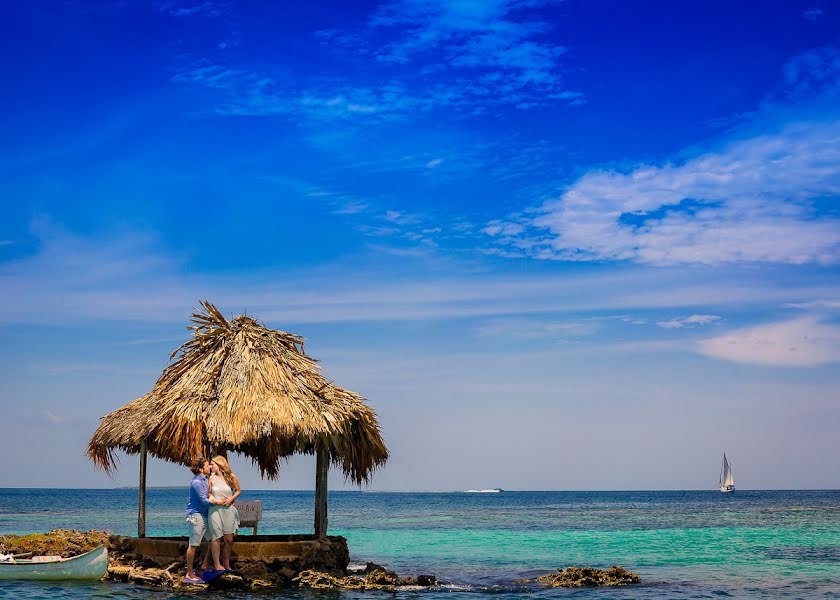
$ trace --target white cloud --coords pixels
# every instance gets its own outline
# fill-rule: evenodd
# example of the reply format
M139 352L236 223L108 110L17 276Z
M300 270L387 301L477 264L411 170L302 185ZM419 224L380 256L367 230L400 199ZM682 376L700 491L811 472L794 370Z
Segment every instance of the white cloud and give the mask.
M627 261L655 265L766 263L834 265L840 262L840 219L830 205L840 194L840 49L824 46L798 55L785 64L783 85L742 125L700 151L693 149L683 152L678 159L657 164L638 164L628 169L593 169L571 184L560 196L542 203L533 214L521 214L491 222L485 230L503 250L539 258L572 261ZM521 233L511 233L514 224L522 227Z
M173 82L178 83L195 84L217 89L237 91L246 87L256 89L261 79L254 73L239 69L234 69L204 60L198 60L183 66L172 77Z
M213 17L220 17L230 10L227 2L213 2L207 1L196 3L187 3L167 1L162 4L160 8L161 11L177 17L189 17L199 15Z
M418 86L412 77L398 77L386 64L379 73L372 69L370 85L360 86L338 73L330 83L313 84L309 82L284 84L289 75L277 76L247 66L229 67L204 59L182 66L171 80L178 83L205 86L215 89L221 98L215 101L214 113L224 115L300 115L314 119L344 119L387 120L407 118L418 113L440 108L475 113L485 112L489 105L505 104L525 109L540 105L561 103L574 106L584 103L583 92L565 89L559 62L564 48L539 37L552 27L529 10L552 1L486 0L479 2L442 2L423 0L395 0L378 7L363 34L326 30L316 31L316 37L334 49L375 56L383 63L415 63L414 72L434 73L435 84ZM183 7L167 4L163 10L175 15L216 14L225 8L207 2ZM382 28L387 28L389 42L383 45L381 39Z
M566 321L558 321L541 318L502 318L491 320L475 328L474 333L481 338L503 338L509 340L559 340L592 335L602 329L599 320L593 319Z
M48 409L41 410L41 415L45 421L51 424L59 424L66 423L67 419L58 415L54 413Z
M495 220L488 223L488 224L482 231L488 235L495 236L512 237L520 234L526 229L520 224Z
M352 215L364 213L369 207L368 203L358 200L352 200L344 203L333 211L333 214L344 215Z
M404 29L404 35L378 52L380 61L405 63L415 55L434 50L441 50L457 64L470 66L485 65L523 69L541 68L550 70L555 66L554 57L563 52L563 48L533 42L530 38L546 31L549 27L546 22L538 20L528 21L516 15L521 9L548 2L525 3L514 0L484 0L480 2L444 2L424 0L393 0L380 6L370 21L374 27L399 27Z
M282 85L266 73L246 68L234 68L202 59L181 66L171 78L174 83L202 86L218 90L221 97L216 99L213 113L220 115L253 116L278 115L298 115L317 120L354 119L363 116L369 118L390 119L401 118L414 111L425 110L443 103L448 104L456 100L436 93L423 97L416 96L400 84L386 82L378 85L366 87L345 83L301 89L299 85L290 87Z
M394 321L550 314L549 322L580 321L580 315L607 310L633 321L645 321L643 311L650 310L689 314L696 307L754 307L777 309L782 305L840 298L840 287L831 279L815 282L807 274L800 277L791 269L777 283L762 272L737 270L604 268L597 271L574 270L559 278L554 270L546 273L502 273L481 269L473 260L445 259L428 247L370 247L370 255L360 260L348 256L335 265L307 265L306 269L205 273L186 273L187 263L161 248L154 237L126 230L106 238L84 238L53 226L38 225L39 250L32 255L0 263L0 323L57 323L122 320L156 322L181 322L200 299L208 299L229 311L246 309L273 323ZM436 230L419 223L413 230L429 236Z
M806 302L799 302L786 304L787 307L808 310L814 310L818 309L827 310L836 310L840 309L840 299L819 299Z
M736 330L722 336L712 338L699 342L697 347L699 353L712 357L742 363L772 366L807 367L840 362L840 327L824 322L813 316L808 316L792 320Z
M803 10L801 14L804 19L813 21L817 20L823 16L823 10L817 7L812 7L807 9Z
M491 104L511 104L521 108L528 108L553 100L576 106L583 102L582 93L565 90L525 89L524 83L517 87L503 78L504 83L494 83L487 80L472 82L467 80L443 81L416 89L400 81L386 79L368 86L358 86L349 81L311 86L301 90L301 85L285 86L263 72L229 67L202 60L184 66L178 70L172 78L175 83L208 87L218 91L220 96L214 100L213 113L219 115L251 116L292 115L323 121L343 120L390 121L406 119L438 109L459 110L475 114L482 112Z
M483 0L479 2L444 2L425 0L392 0L379 7L371 19L373 28L387 28L396 31L395 39L376 51L377 59L387 63L420 63L437 72L438 79L444 78L447 71L469 79L469 85L444 86L438 91L458 97L470 96L471 100L481 103L493 97L525 109L552 100L580 104L582 93L563 89L558 59L565 53L565 48L539 37L551 29L551 24L527 10L555 2L548 0Z
M801 53L791 58L784 66L784 85L776 95L782 98L788 98L799 99L826 93L830 95L834 92L835 100L838 86L840 82L840 49L834 46L822 46Z
M665 321L661 321L657 322L657 325L663 328L670 329L676 329L689 327L706 325L722 319L716 315L693 314L689 316L676 318Z
M735 141L717 151L705 153L682 164L642 165L626 173L614 171L593 171L576 182L560 198L543 205L544 214L532 222L549 230L553 237L541 249L547 256L568 260L627 260L656 265L693 263L710 264L742 262L809 263L834 264L840 259L840 220L820 216L811 208L810 199L840 194L840 121L793 123L779 131Z
M174 297L179 297L175 304L191 306L195 303L194 293L187 290L175 275L180 265L178 259L155 248L156 239L149 235L131 231L116 231L110 238L90 239L70 233L44 217L33 221L32 231L40 241L37 253L0 263L0 310L7 311L7 315L0 315L1 322L62 322L66 318L98 319L103 318L145 319L156 312L165 320L173 313L166 314L173 306Z

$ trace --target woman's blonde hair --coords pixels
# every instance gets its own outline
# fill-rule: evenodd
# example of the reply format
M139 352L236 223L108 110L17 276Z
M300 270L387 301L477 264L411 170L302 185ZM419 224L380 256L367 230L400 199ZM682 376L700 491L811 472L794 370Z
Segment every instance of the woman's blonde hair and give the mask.
M211 461L216 464L223 478L230 487L234 488L236 480L236 477L230 467L225 457L220 455L214 457Z

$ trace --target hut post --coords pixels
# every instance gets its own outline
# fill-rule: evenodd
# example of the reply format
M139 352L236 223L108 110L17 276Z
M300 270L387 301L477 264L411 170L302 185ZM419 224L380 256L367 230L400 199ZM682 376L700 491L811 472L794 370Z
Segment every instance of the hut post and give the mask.
M327 449L323 446L319 446L316 451L316 477L314 527L316 537L321 538L326 538L327 534L327 503L328 481L329 457Z
M138 537L142 538L146 537L146 485L147 463L147 443L145 438L141 441L140 454L140 473L139 486L138 509Z

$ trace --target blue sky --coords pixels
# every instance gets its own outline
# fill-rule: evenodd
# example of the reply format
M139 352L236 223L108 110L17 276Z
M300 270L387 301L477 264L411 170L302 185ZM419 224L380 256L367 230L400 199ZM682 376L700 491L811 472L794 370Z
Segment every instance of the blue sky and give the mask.
M246 310L270 326L300 333L333 380L366 396L378 412L393 458L371 483L373 489L703 489L715 486L722 451L731 455L740 487L840 487L840 373L840 7L830 2L706 3L508 0L264 3L189 0L156 2L7 2L0 10L0 48L6 60L0 141L0 398L4 414L0 453L20 458L0 471L0 486L108 486L134 483L137 460L126 456L115 480L93 470L82 453L99 417L146 392L186 334L184 325L198 300L209 299L230 316ZM234 463L247 487L312 488L313 461L296 457L277 483L262 482L247 462ZM186 478L183 468L154 461L150 482L170 486Z

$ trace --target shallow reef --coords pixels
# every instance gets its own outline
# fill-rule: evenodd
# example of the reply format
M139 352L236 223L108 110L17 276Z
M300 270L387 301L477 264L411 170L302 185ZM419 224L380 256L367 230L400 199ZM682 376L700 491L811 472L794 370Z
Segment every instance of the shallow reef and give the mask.
M374 563L367 563L365 570L365 576L361 577L353 575L335 576L318 570L307 570L302 572L293 580L298 587L316 589L355 590L392 590L398 587L410 586L415 587L430 587L436 585L436 577L432 575L419 575L415 577L400 577L394 572L387 570L383 567Z
M540 583L552 587L615 586L640 583L641 579L638 575L619 566L612 566L607 569L601 569L590 567L570 567L527 581Z

